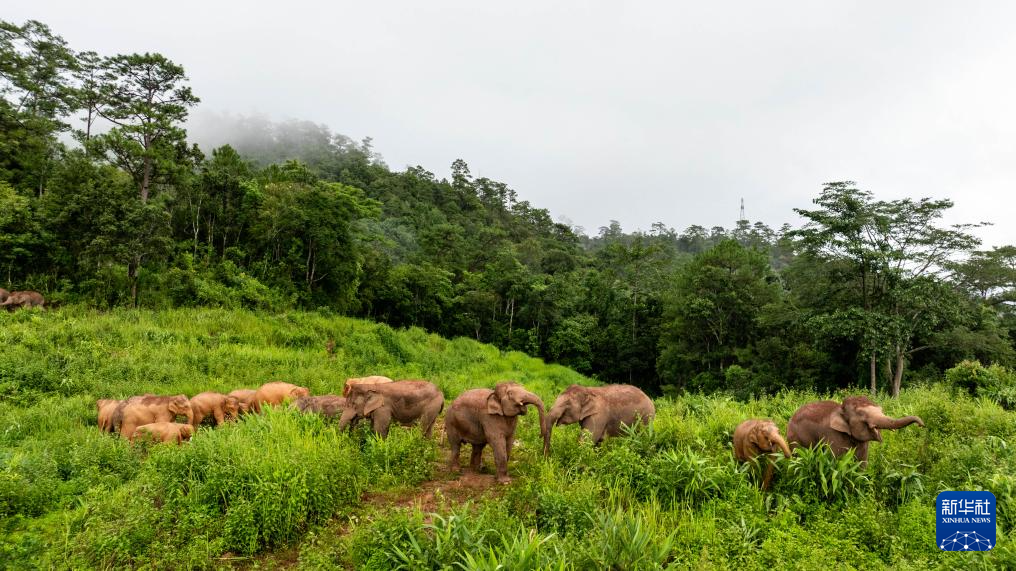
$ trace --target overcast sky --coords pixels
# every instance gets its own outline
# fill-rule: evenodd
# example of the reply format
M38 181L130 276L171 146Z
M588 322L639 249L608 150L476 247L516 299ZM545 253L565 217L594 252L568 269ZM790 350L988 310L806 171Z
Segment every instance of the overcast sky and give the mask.
M825 181L854 180L880 198L928 196L955 200L949 222L993 221L996 225L979 232L989 246L1016 243L1016 37L1016 2L819 2L811 1L643 2L495 2L277 2L80 2L35 0L6 5L2 19L41 19L79 51L91 49L103 54L158 51L185 67L204 111L310 119L354 138L370 137L391 168L418 164L445 177L454 158L465 158L474 173L507 182L525 199L594 233L614 218L627 229L647 229L657 220L680 230L691 224L733 226L743 196L748 219L774 225L799 222L791 208L808 207Z

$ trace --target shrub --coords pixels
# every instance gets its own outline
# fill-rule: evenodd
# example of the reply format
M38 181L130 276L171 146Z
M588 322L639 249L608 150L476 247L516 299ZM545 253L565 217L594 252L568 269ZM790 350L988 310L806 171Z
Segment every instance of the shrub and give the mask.
M806 501L813 502L826 502L834 504L843 504L859 493L868 489L870 484L868 476L852 453L844 454L838 458L834 456L828 446L824 444L813 448L798 448L788 463L785 477L779 481L783 488L793 492Z

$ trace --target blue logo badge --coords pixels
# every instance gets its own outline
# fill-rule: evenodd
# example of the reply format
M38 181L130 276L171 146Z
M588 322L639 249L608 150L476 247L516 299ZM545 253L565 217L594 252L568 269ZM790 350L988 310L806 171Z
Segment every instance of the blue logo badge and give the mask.
M939 549L946 551L985 551L993 549L996 543L996 510L995 497L991 492L981 491L946 491L939 494L936 500L936 538Z

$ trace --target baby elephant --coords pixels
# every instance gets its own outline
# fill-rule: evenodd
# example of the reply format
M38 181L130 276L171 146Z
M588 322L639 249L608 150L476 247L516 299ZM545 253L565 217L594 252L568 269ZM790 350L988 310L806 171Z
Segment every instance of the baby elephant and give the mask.
M773 474L774 464L768 454L774 452L777 447L788 459L791 455L791 451L787 443L782 436L776 424L770 420L751 419L743 422L736 427L733 437L735 458L741 462L750 462L761 456L766 455L766 470L763 478L762 489L768 489Z
M253 401L253 407L256 412L260 413L264 405L277 405L289 400L309 396L311 392L307 388L284 382L274 381L263 384L256 392Z
M332 395L323 395L319 396L310 396L298 398L290 406L297 409L302 412L322 414L325 418L333 418L342 414L346 401L343 397Z
M165 443L173 442L180 444L186 440L190 440L193 434L194 428L189 424L170 422L158 422L143 425L136 428L129 438L132 443L139 438L143 440L149 439L153 441Z

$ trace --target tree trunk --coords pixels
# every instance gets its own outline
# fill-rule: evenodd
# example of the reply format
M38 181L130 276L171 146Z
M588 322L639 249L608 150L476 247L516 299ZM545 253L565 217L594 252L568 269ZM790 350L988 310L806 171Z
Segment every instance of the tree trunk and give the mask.
M131 286L131 306L135 308L138 307L138 287L139 275L140 259L136 256L128 265L128 275Z
M900 392L903 373L905 362L905 355L902 349L897 348L896 355L896 364L892 384L892 398L898 398Z
M875 353L872 353L870 360L870 391L872 396L876 396L877 390L877 358Z

